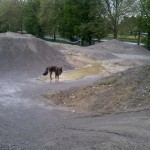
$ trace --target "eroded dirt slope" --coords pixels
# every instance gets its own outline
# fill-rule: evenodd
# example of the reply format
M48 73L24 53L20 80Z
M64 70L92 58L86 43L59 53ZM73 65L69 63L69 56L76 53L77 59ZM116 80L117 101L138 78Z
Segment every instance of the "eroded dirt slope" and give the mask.
M45 67L45 62L61 63L66 69L69 69L70 63L75 67L92 67L91 61L98 60L96 66L94 66L100 70L104 68L112 74L120 70L124 70L129 67L134 67L148 62L147 55L140 54L116 56L113 54L107 55L103 54L102 49L94 49L93 51L87 47L78 47L78 46L54 44L45 42L28 35L23 35L8 33L4 34L0 34L0 50L1 56L0 63L1 64L0 77L0 149L19 150L25 149L30 150L43 150L47 149L52 150L71 150L69 149L84 150L93 149L97 150L102 149L108 150L112 149L119 150L146 150L150 149L150 130L149 126L150 122L150 110L145 110L100 116L91 117L88 113L73 113L70 111L54 107L42 97L44 93L68 89L67 91L59 92L49 99L60 106L70 107L79 110L87 110L99 112L116 111L118 108L122 110L129 107L142 107L149 106L148 98L149 84L149 66L145 67L140 67L123 72L93 83L97 78L92 78L76 80L55 82L38 82L33 79L43 73L43 65ZM28 72L27 78L21 77ZM2 73L6 73L6 77L2 78ZM110 43L107 50L111 50L111 45ZM115 48L119 51L119 48L116 43ZM27 55L23 50L27 51L31 55ZM58 59L57 54L63 58ZM128 60L126 56L130 56L130 61ZM47 49L42 54L43 48ZM98 61L106 60L106 62L100 62ZM39 74L34 74L37 70ZM44 62L41 58L45 58ZM91 69L87 70L91 73ZM33 76L29 76L31 73ZM99 43L97 46L100 47Z
M86 110L88 111L92 111L96 112L103 113L113 112L121 110L125 110L129 108L141 108L149 107L150 105L150 66L139 66L141 67L132 68L127 70L123 72L117 73L109 77L99 80L96 82L85 87L76 88L72 88L68 90L64 91L60 91L52 94L45 95L46 98L52 101L56 104L60 106L67 107L78 110L82 111Z
M30 74L37 75L37 73L42 74L45 69L47 65L53 65L62 66L64 70L72 68L70 64L66 61L64 54L59 50L64 48L59 45L56 46L48 44L47 42L29 35L22 35L20 34L7 32L7 33L0 34L0 70L1 74L8 75L11 73L17 74L22 73L22 74L26 73Z

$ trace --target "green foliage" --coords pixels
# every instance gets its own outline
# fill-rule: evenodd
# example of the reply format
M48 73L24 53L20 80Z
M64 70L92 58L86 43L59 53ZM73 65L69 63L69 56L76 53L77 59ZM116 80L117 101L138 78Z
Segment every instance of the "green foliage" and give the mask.
M40 1L38 0L27 0L29 1L25 4L24 9L24 16L23 21L25 28L25 29L27 32L32 34L38 36L42 37L43 36L43 32L41 27L39 23L38 16L38 14L40 6Z
M39 22L43 30L44 34L49 34L49 35L53 34L53 35L57 34L58 27L58 23L60 11L61 2L58 0L40 0L40 10L38 16Z
M0 1L0 32L13 31L15 32L21 29L22 23L21 25L22 14L22 10L21 3L20 3L16 0L6 0L4 1Z
M138 24L139 28L140 29L144 32L148 34L147 35L145 39L145 43L148 50L149 49L150 51L150 0L144 0L139 2L142 2L140 3L141 9L141 14L138 20Z
M133 16L129 17L124 17L120 24L119 25L119 34L122 35L127 35L125 36L131 35L135 35L133 36L137 37L138 30L137 23L137 18Z
M59 30L61 34L61 35L65 37L70 38L73 36L75 36L75 28L80 24L78 16L79 10L77 5L76 2L78 3L78 1L65 0L63 6L63 11L61 15L62 15L62 20L61 18L59 23L60 27Z
M106 16L107 16L109 22L108 22L110 26L109 27L110 31L112 32L115 39L116 39L119 31L119 25L122 20L125 16L130 16L135 13L135 10L136 0L103 0L106 12Z
M82 44L87 43L92 44L92 39L100 39L106 36L108 32L113 33L114 38L116 38L118 33L127 36L128 34L133 35L140 30L143 32L148 33L146 40L147 47L150 49L150 0L141 0L139 1L133 0L75 0L0 0L0 32L13 31L15 32L24 30L28 33L32 34L36 36L44 37L44 35L53 35L54 39L59 35L60 35L73 41L73 40L82 39ZM135 12L140 16L134 15L135 11L134 7L135 8L141 8L140 12ZM140 2L137 6L136 2ZM135 17L128 17L132 15Z
M52 1L48 0L40 0L40 9L38 15L39 22L42 28L44 33L46 33L50 34L50 30L49 32L51 25L52 27L52 23L50 23L54 20L52 20L52 16L53 6Z
M64 13L62 14L63 18L63 19L60 23L60 31L62 36L67 37L71 39L75 36L76 36L82 39L82 45L84 41L88 41L90 45L91 43L92 45L92 38L96 38L100 39L104 37L106 34L106 25L104 17L102 17L102 3L99 2L101 1L91 0L77 0L73 1L69 0L65 0L64 3L64 8L63 6Z

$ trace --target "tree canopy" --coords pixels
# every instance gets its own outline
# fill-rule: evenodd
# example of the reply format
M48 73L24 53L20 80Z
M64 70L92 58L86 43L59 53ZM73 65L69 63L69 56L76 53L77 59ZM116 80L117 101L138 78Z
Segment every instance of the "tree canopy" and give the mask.
M140 0L140 13L138 23L139 28L142 30L147 33L146 44L148 49L150 50L150 0Z
M24 30L28 33L32 34L36 36L43 37L46 35L52 35L56 40L56 35L61 35L59 36L65 37L71 40L81 39L82 43L87 42L92 45L92 39L100 39L106 36L107 34L112 33L114 38L117 38L117 34L125 34L137 31L146 32L148 36L147 35L146 43L150 49L150 45L150 0L0 0L0 32L12 31L15 32Z

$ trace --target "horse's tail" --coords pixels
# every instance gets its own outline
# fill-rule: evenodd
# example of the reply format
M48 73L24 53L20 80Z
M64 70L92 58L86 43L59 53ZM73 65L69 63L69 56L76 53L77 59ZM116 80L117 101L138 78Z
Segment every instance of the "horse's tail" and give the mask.
M43 74L45 77L48 73L48 68L46 68L45 72Z

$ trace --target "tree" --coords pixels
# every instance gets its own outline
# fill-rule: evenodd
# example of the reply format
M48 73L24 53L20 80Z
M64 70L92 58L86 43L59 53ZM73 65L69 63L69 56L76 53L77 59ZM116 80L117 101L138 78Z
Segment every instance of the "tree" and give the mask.
M59 0L40 0L40 10L38 16L40 24L42 27L44 34L48 34L49 35L53 34L54 36L54 40L56 40L56 36L58 29L58 24L59 20L58 22L59 17L58 17L60 13L60 8L61 4Z
M72 37L76 36L75 35L75 30L76 26L78 26L80 22L78 17L79 9L77 8L79 4L79 1L75 0L76 1L68 0L64 0L62 11L60 15L60 17L61 17L59 22L60 28L60 32L63 37L66 37L72 39Z
M117 37L119 24L124 17L127 16L132 15L134 10L135 2L137 1L133 0L103 0L107 14L107 15L109 22L110 28L113 33L115 40Z
M91 46L92 42L92 38L96 37L100 39L102 37L105 35L106 28L105 23L104 15L102 15L104 11L102 11L103 6L101 2L102 1L92 0L73 0L75 1L69 0L65 0L64 3L63 8L64 10L62 16L63 19L60 24L60 29L62 36L69 37L67 38L74 39L72 38L76 36L79 37L82 41L82 46L86 40Z
M18 6L19 11L20 10L18 14L19 16L18 15L18 19L20 26L20 32L23 33L23 18L24 16L23 11L24 5L26 1L27 0L17 0L17 1L19 5Z
M133 16L129 17L131 16L127 17L124 17L122 21L120 22L119 27L119 33L123 35L134 35L136 38L138 30L137 23L137 17Z
M99 40L105 37L108 31L108 24L107 26L108 21L106 16L106 12L104 7L104 3L103 5L102 1L98 0L100 1L94 0L93 2L92 0L90 14L91 18L91 22L90 25L91 29L89 30L93 31L93 36L94 38L98 38Z
M37 36L42 37L44 36L42 28L39 22L38 16L40 5L40 1L38 0L28 0L25 5L24 8L24 12L23 10L24 14L23 23L25 27L25 30L29 33Z
M94 14L90 13L92 9L91 10L92 6L92 0L86 0L79 2L77 6L78 13L77 16L79 22L77 27L76 25L75 31L76 35L80 37L82 41L82 46L84 43L84 41L88 41L89 45L93 44L92 43L92 40L94 32L92 29L91 31L92 27L91 29L93 22L93 15Z
M147 32L146 44L148 49L150 50L150 0L140 0L141 13L140 17L141 16L139 19L139 25L141 24L143 25L139 27L144 31Z
M12 31L16 32L17 31L21 29L22 23L20 21L22 17L21 15L22 10L21 3L17 0L1 0L0 3L0 30L1 32Z
M52 15L54 5L53 7L53 1L51 0L40 0L40 7L38 15L39 22L43 30L44 34L51 34L51 30L52 32L51 28L53 28L53 22L52 24L53 18L52 20L53 16Z

